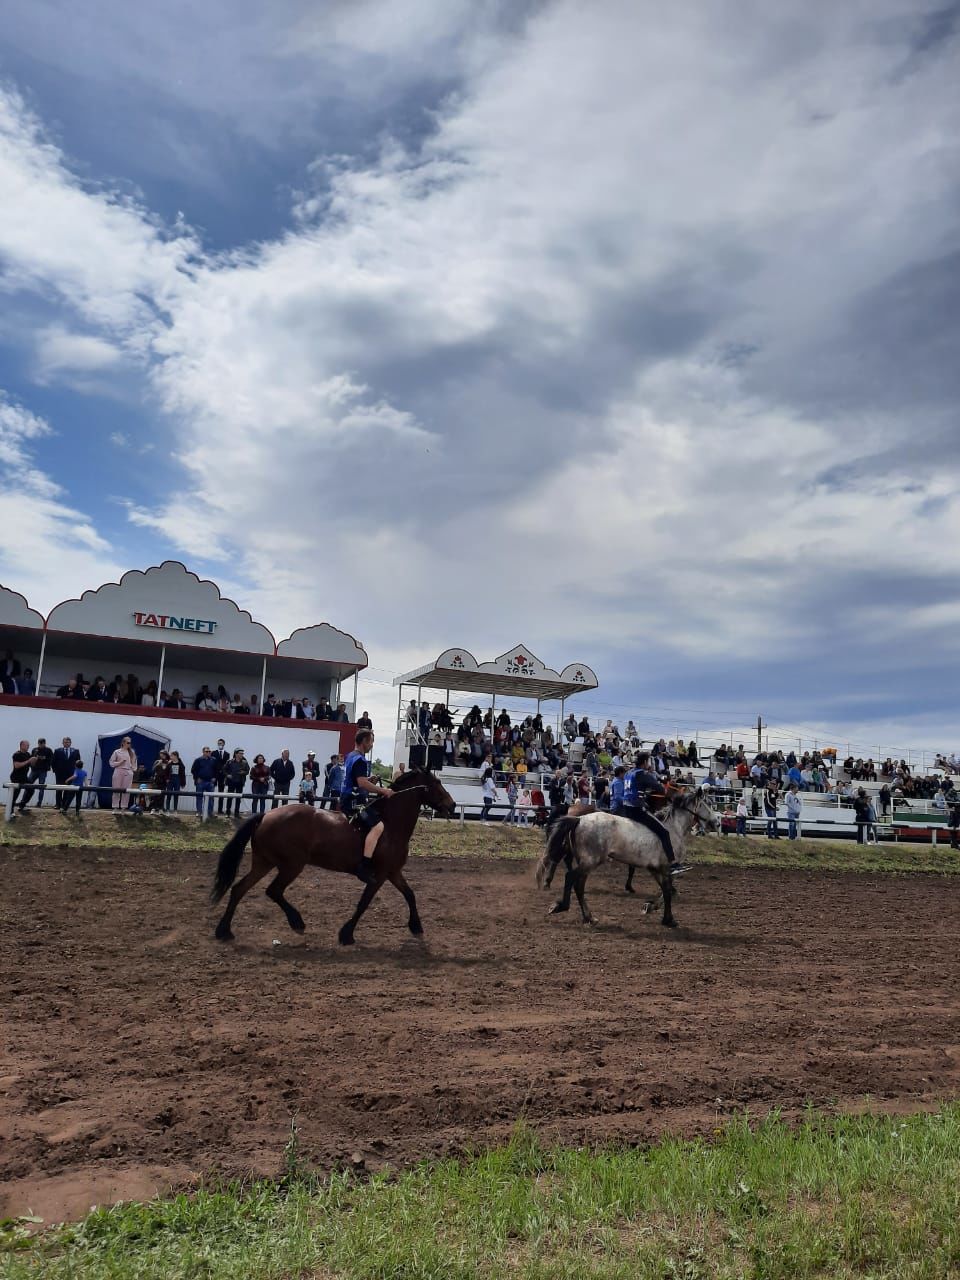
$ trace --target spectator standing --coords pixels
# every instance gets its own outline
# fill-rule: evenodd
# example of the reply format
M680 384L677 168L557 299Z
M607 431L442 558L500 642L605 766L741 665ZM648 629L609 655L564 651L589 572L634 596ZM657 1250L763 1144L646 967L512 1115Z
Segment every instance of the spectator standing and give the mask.
M164 799L164 808L168 811L178 811L180 792L186 782L186 770L178 751L171 751L169 761L169 770L166 785L166 793Z
M159 791L160 795L151 795L148 806L149 810L154 813L162 811L165 805L169 781L171 773L171 762L169 754L165 751L161 751L158 756L153 769L150 782L151 790Z
M31 668L25 668L22 676L15 680L16 693L22 696L35 696L37 691L36 681L33 676L33 672Z
M788 838L793 841L799 836L802 805L798 784L792 782L786 791L785 803L788 826Z
M736 809L736 822L735 835L745 837L747 833L746 825L748 813L748 808L745 795L741 793L738 799Z
M10 796L9 802L11 812L17 808L18 797L22 794L22 800L19 806L19 812L23 812L34 789L27 787L31 771L36 763L36 757L30 753L28 740L21 740L17 751L13 752L10 779L13 786Z
M265 757L261 754L257 754L250 771L250 782L253 795L252 806L252 814L265 813L265 800L268 793L271 775L269 767L265 764Z
M217 742L216 749L210 753L215 766L215 786L217 791L223 791L225 787L227 766L231 757L225 746L225 740L221 737ZM217 814L223 814L225 806L228 814L231 802L220 795L217 802Z
M309 771L316 782L320 772L320 767L316 760L316 755L315 751L311 750L307 754L307 758L301 762L301 776L304 776Z
M512 775L508 780L505 792L508 805L508 812L504 820L508 824L517 822L517 804L519 797L519 792L516 780Z
M111 784L113 791L111 798L111 808L118 809L127 807L129 801L126 793L131 786L138 766L138 762L129 737L125 736L116 750L111 755L108 766L113 770Z
M204 747L200 756L195 759L191 767L191 773L196 793L196 811L198 818L203 816L203 808L204 796L207 796L207 817L211 817L213 813L213 792L217 786L217 766L212 756L211 748Z
M245 757L243 748L236 748L225 768L224 778L227 790L237 796L234 801L227 799L226 812L229 817L233 805L233 816L239 819L241 806L241 797L249 771L249 764Z
M493 768L487 768L483 774L481 785L483 809L481 816L481 820L485 821L490 819L492 807L496 799L497 793L493 777Z
M280 756L274 760L270 767L270 773L274 783L274 791L271 809L277 808L280 802L278 797L289 796L290 786L296 775L296 769L290 758L288 749L283 749Z
M857 844L866 844L866 831L870 818L870 805L865 791L862 787L857 789L854 801L854 809L857 828Z
M532 797L530 789L525 786L521 789L518 803L519 807L519 825L526 826L529 824L529 817L532 804Z
M339 804L339 797L343 782L343 764L342 757L338 754L332 754L324 772L324 787L321 802L321 808L326 808L328 801L331 811L335 811Z
M83 761L78 756L73 771L67 780L66 785L77 787L75 792L57 793L65 796L65 802L60 809L61 813L65 815L72 800L75 804L75 811L79 817L81 807L81 803L88 774L83 766Z
M280 716L283 708L277 703L275 695L271 692L263 705L261 713L264 717L271 718L276 718Z
M4 693L14 693L16 689L16 682L21 673L21 664L15 657L12 650L8 649L5 656L0 663L0 679Z
M779 839L779 831L777 811L778 795L778 789L776 783L770 782L763 792L763 803L766 820L766 833L768 838Z
M53 758L53 751L47 745L45 738L39 738L33 752L36 762L33 767L31 775L31 782L38 785L39 791L36 807L42 807L47 777L52 768Z
M373 726L372 721L367 711L364 711L357 723L358 730L363 729L372 730Z
M54 750L52 764L55 782L59 785L65 785L69 776L73 773L80 758L80 752L72 746L72 740L68 737L63 737L61 746ZM56 803L65 806L69 799L70 793L57 792Z

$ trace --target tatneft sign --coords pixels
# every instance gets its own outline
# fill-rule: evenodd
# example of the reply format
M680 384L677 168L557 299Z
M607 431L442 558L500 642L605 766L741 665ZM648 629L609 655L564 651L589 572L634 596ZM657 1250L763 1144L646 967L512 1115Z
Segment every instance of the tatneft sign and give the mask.
M178 631L185 631L200 634L211 634L215 631L217 624L215 620L210 620L137 611L132 615L137 626Z

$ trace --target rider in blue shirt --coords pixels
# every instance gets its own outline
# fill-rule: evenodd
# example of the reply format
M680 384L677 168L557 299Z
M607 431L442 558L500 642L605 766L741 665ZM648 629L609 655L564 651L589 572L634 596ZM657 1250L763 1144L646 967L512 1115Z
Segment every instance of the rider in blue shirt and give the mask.
M620 765L614 771L614 775L610 783L610 800L609 809L612 814L622 814L625 788L624 777L626 770L624 766Z
M676 862L669 831L648 809L649 797L652 793L662 794L663 789L659 779L648 769L649 753L640 751L636 758L636 767L627 772L624 782L624 802L621 811L622 816L642 824L657 835L661 842L669 864L671 875L679 875L689 870L689 865Z
M383 823L376 800L392 797L393 793L390 788L382 786L370 777L370 766L366 756L372 749L374 741L373 730L358 730L355 741L355 748L346 756L340 795L340 810L349 818L356 816L359 826L366 831L362 859L357 872L358 877L368 883L375 881L371 860L383 828Z

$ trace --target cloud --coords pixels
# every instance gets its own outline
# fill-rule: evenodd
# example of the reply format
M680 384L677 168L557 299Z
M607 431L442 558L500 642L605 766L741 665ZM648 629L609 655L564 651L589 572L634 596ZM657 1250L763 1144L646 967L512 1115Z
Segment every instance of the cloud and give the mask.
M96 335L72 332L59 325L51 325L37 333L35 343L36 350L35 377L38 382L44 383L56 380L62 375L94 373L115 368L123 361L122 352L109 342Z
M197 548L253 587L259 612L283 631L315 621L316 601L336 586L337 618L362 634L374 660L415 667L457 635L492 653L519 632L535 652L584 653L605 683L604 663L636 669L635 683L677 681L715 700L717 671L732 672L745 702L761 690L785 707L832 706L863 668L878 682L946 659L952 616L942 560L957 539L959 469L954 459L958 319L956 24L934 14L908 22L896 0L861 8L663 8L617 0L585 12L571 0L525 7L512 25L506 7L417 2L401 31L394 8L378 4L283 9L262 68L320 57L344 73L346 111L429 79L443 49L456 47L442 92L434 75L426 125L380 131L350 151L324 152L290 183L296 194L286 234L214 255L182 223L166 228L141 204L83 183L23 103L7 94L0 136L0 182L12 180L18 209L0 212L4 288L56 298L69 313L64 332L90 336L143 368L145 403L158 410L181 477L154 501L129 499L130 520L192 553ZM432 638L413 655L395 636L406 629ZM263 30L245 9L230 42ZM904 581L915 583L916 607L895 608ZM304 588L304 564L323 566L323 585ZM232 75L252 66L247 43L230 61ZM191 74L177 91L195 100L203 88Z
M174 303L185 278L191 252L197 248L189 236L167 233L135 202L84 184L69 170L65 158L17 93L0 87L0 187L5 195L0 211L0 288L10 293L25 290L53 296L90 323L121 333L134 346L148 334L157 316Z
M52 434L49 423L10 399L0 389L0 524L6 532L0 550L0 573L4 583L26 595L34 607L44 610L69 593L78 581L85 581L87 575L113 572L115 565L108 542L98 533L90 517L70 505L61 486L37 464L33 451L37 443Z

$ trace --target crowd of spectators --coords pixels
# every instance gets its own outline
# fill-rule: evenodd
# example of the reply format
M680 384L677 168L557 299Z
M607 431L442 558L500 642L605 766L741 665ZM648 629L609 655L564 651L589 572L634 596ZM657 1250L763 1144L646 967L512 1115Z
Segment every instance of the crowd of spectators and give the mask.
M72 805L78 814L83 804L96 807L99 794L109 797L110 808L137 816L179 811L182 790L190 791L198 817L207 805L207 813L239 817L243 794L250 795L252 813L264 812L269 798L273 809L291 800L323 808L338 809L343 773L343 757L337 753L322 763L311 749L297 767L286 748L270 764L262 753L249 760L243 748L228 749L222 737L213 748L205 746L190 764L175 750L161 750L151 766L138 760L131 738L125 737L110 756L105 769L110 782L91 787L88 772L69 736L54 750L41 737L33 747L23 739L12 756L10 806L21 814L30 806L40 809L49 790L53 806L66 815ZM73 789L54 790L54 786Z
M302 719L346 723L350 718L344 703L333 706L322 696L315 704L308 696L279 700L271 692L261 706L257 693L245 699L238 693L230 694L222 683L213 691L206 683L189 699L177 687L171 691L159 690L154 679L143 685L135 674L117 675L109 683L102 675L88 681L82 673L77 673L57 689L56 697L61 699L185 710L191 709L211 713L260 716L293 720ZM365 711L360 721L370 719Z
M427 763L432 767L480 767L491 764L498 775L550 772L571 763L571 744L578 743L575 762L595 776L602 770L611 770L621 763L630 768L643 744L631 720L623 732L609 719L602 729L592 730L587 716L578 720L572 713L563 723L558 737L539 713L514 722L506 709L495 715L490 707L484 712L475 704L455 726L451 711L443 704L411 701L405 713L408 743L419 743L426 749ZM699 761L696 744L661 740L648 747L656 771L663 774L680 765L698 767Z
M566 716L557 738L539 714L514 721L505 709L495 714L474 704L457 725L446 704L410 701L405 713L408 744L420 744L431 768L473 767L480 772L484 818L489 818L494 804L507 805L507 822L542 821L576 802L608 808L615 781L633 767L641 750L649 755L648 767L674 786L700 785L713 795L715 803L735 815L737 830L744 829L749 818L763 818L769 836L779 838L779 811L785 809L789 836L797 837L803 792L834 795L841 805L854 808L861 838L876 839L876 823L913 799L930 800L934 808L953 810L960 800L948 774L914 774L905 760L886 759L878 766L873 759L850 756L838 763L835 750L748 752L744 745L721 744L702 753L696 742L673 739L643 740L631 719L623 731L609 718L601 729L593 729L587 717ZM858 783L878 781L882 784L873 798ZM938 766L957 772L957 761L938 756Z
M257 693L245 698L235 691L232 695L222 683L213 691L206 683L189 699L178 687L171 690L159 689L154 679L143 684L135 674L117 675L109 681L101 675L88 679L79 671L56 690L56 698L61 699L185 710L192 709L211 713L262 716L270 718L319 720L345 723L349 721L349 714L343 702L334 707L325 696L315 702L308 696L279 699L271 692L261 706ZM31 667L22 669L19 661L9 649L4 659L0 661L0 687L3 693L24 696L36 696L37 687ZM365 711L358 724L362 727L365 719L369 728L369 716Z

